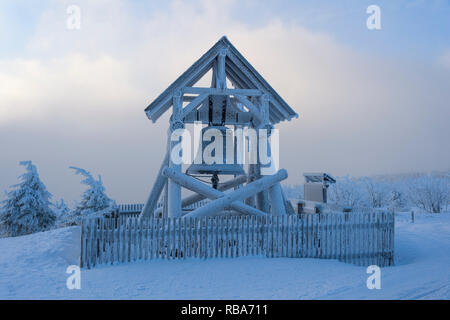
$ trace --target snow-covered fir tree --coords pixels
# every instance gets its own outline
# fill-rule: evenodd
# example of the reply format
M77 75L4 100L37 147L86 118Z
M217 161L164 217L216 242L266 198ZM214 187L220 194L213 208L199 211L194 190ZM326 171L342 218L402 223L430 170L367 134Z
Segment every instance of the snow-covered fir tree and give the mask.
M19 163L26 168L26 172L19 177L21 183L11 186L12 190L6 193L7 199L2 202L2 207L0 210L0 224L4 234L7 236L17 236L47 230L54 226L56 218L55 214L51 208L51 204L50 200L52 196L47 190L45 186L40 179L35 165L30 161L23 161Z
M390 192L388 201L389 205L389 208L396 210L400 210L405 209L406 205L406 201L402 192L394 189Z
M58 214L65 215L69 213L70 211L70 209L66 204L64 200L64 199L61 198L59 202L57 200L55 206Z
M56 224L60 227L66 225L70 216L71 211L69 207L68 207L65 202L61 197L60 202L56 201L55 206L55 211L57 218Z
M106 195L102 180L100 174L96 180L90 172L78 167L69 167L75 170L75 173L83 176L84 178L81 182L89 187L83 193L81 201L79 201L76 207L71 213L69 219L69 225L78 225L84 217L95 214L107 214L114 210L116 206L115 202Z

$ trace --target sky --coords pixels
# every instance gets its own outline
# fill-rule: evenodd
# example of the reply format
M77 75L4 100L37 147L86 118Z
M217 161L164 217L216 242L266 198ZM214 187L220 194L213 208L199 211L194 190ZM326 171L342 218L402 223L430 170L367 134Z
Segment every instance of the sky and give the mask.
M154 124L145 116L144 109L173 81L215 43L224 34L301 117L277 125L280 130L280 165L289 171L288 184L302 184L304 172L323 171L339 176L349 174L355 176L450 170L450 18L450 3L446 1L223 1L123 1L5 0L0 2L0 191L8 189L23 171L18 161L31 160L37 165L41 178L56 200L63 197L69 203L79 198L84 188L69 166L81 167L101 175L108 194L119 203L143 202L151 189L163 156L168 120L167 114ZM368 5L379 5L381 14L381 30L369 30L366 25ZM80 8L80 29L69 29L66 24L71 15L67 10L72 4Z

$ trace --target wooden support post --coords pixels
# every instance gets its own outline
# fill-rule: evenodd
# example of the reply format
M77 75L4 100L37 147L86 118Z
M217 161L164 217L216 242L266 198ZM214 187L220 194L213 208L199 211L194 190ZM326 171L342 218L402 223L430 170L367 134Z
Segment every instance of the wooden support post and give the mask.
M228 49L221 49L217 58L218 63L217 64L216 83L216 87L219 89L226 89L226 80L225 65L225 61L227 50Z
M217 86L216 87L217 70L217 59L215 59L213 63L212 70L211 87L216 88Z
M248 173L247 184L249 184L256 180L255 171L255 164L250 164L249 166ZM246 201L245 202L248 206L255 207L255 195L253 195L244 200Z
M167 217L168 215L168 199L169 195L168 190L168 179L164 187L164 190L162 206L163 210L162 213L162 217ZM168 130L167 143L167 147L166 152L168 155L166 166L169 166L170 164L170 152L171 148L170 135L170 129Z
M167 217L168 215L168 180L167 180L166 184L165 184L163 197L162 202L162 209L163 209L162 213L162 217Z
M286 214L286 212L284 204L282 195L282 191L280 183L276 183L276 184L269 188L269 196L271 203L271 211L273 215L282 215Z
M271 204L271 211L273 215L286 215L286 210L285 205L282 193L282 189L280 183L273 185L269 190L269 196ZM269 114L269 109L270 95L264 94L261 98L261 112L263 120L259 128L265 128L270 129ZM269 142L267 142L268 151L267 151L270 156L272 163L273 161L271 147ZM270 164L273 165L273 163Z
M262 119L261 124L259 128L263 128L267 129L270 128L269 109L269 97L266 93L259 98L260 104L260 111ZM267 190L264 190L257 194L257 208L265 212L270 212L269 194ZM260 153L259 147L266 145L259 142L262 138L258 132L258 158L259 160L256 169L256 179L261 179L261 164ZM268 135L263 138L269 137L269 131ZM263 150L266 152L268 150Z
M178 184L170 180L169 179L167 183L168 189L168 212L167 216L170 218L176 218L181 217L182 213L181 200L181 186ZM181 98L182 96L181 92L176 92L173 97L173 115L169 132L167 133L170 135L177 129L185 128L182 120L183 111L182 108L182 102ZM174 163L169 156L169 167L175 171L181 173L182 165ZM174 145L179 142L176 141L170 141L170 153Z
M290 201L287 197L283 189L284 188L281 188L281 192L283 200L284 206L285 204L285 209L286 213L291 214L295 213L295 209Z
M270 212L270 207L268 191L267 190L263 190L256 195L256 207L260 210L266 212ZM261 178L260 171L260 165L257 165L256 172L256 179L260 179Z

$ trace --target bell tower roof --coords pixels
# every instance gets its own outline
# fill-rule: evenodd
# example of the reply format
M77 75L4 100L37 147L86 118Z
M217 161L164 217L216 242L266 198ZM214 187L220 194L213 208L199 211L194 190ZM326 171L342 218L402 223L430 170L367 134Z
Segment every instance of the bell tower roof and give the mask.
M174 94L189 94L190 96L183 97L184 101L188 101L192 102L183 110L185 116L195 110L200 105L212 94L224 94L232 96L239 102L244 104L256 113L260 110L246 97L266 97L269 101L269 119L270 123L275 124L286 120L290 120L298 115L278 94L269 84L253 67L232 44L225 35L213 46L179 77L145 109L146 114L149 119L155 122L167 111L172 107ZM213 70L213 76L211 88L205 88L193 87L209 70ZM231 82L234 88L227 89L225 77ZM192 94L198 94L198 96L192 96Z

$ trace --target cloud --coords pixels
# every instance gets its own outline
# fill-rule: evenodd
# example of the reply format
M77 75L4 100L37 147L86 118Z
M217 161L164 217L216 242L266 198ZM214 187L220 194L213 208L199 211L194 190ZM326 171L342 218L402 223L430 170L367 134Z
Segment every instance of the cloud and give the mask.
M105 117L105 113L109 113L109 121L114 121L114 117L126 111L119 107L133 100L136 95L136 91L130 84L130 75L125 61L119 61L110 56L97 57L92 59L80 54L70 54L61 58L52 58L48 61L31 59L18 59L0 62L0 94L2 98L0 105L0 124L52 120L56 118L67 122L82 121L96 125Z
M421 66L397 60L357 52L341 44L325 33L313 32L297 24L286 22L277 17L254 26L234 18L237 1L205 1L189 2L173 1L165 7L157 7L138 13L127 1L79 1L81 12L81 30L66 30L65 23L67 2L55 2L43 13L24 56L0 61L0 141L8 151L0 168L3 183L14 184L15 176L10 169L21 159L36 159L47 175L50 188L73 200L79 190L67 183L67 165L77 165L101 173L111 195L120 201L144 201L161 161L165 143L167 116L154 125L145 118L144 109L161 92L224 34L300 115L299 119L280 125L281 147L281 165L289 170L291 183L301 183L301 173L307 171L329 171L334 174L368 174L439 169L448 169L450 155L444 138L450 135L448 123L449 74L432 66Z
M446 49L442 55L438 58L438 63L439 65L444 67L448 69L450 69L450 49Z

